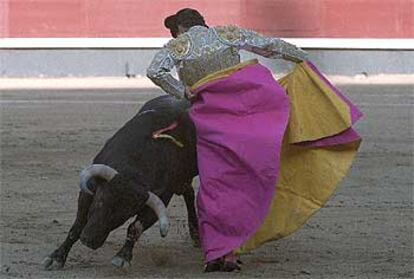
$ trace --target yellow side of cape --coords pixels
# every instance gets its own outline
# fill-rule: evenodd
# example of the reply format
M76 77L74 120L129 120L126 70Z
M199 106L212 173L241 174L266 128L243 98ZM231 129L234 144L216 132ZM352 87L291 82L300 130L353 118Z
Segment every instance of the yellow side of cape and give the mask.
M332 91L306 63L299 63L293 72L278 81L286 89L290 102L290 109L289 122L282 145L280 161L280 171L274 197L267 216L263 224L250 239L241 246L236 252L241 253L249 251L256 248L265 242L278 239L294 232L302 225L319 209L323 206L334 191L337 185L349 170L359 145L360 141L328 147L307 147L293 144L300 142L315 140L340 133L352 125L351 116L348 105Z

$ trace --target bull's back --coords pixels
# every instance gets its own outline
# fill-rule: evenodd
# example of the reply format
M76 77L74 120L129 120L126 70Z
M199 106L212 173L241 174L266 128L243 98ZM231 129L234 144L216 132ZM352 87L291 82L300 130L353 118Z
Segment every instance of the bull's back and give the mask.
M102 149L94 159L94 163L105 164L114 168L119 172L130 175L137 173L144 174L148 183L160 183L159 187L166 183L180 184L185 177L190 176L194 176L195 152L195 131L193 126L187 115L188 103L176 100L175 98L168 96L160 96L149 101L141 108L137 114L122 127L107 141ZM184 143L185 147L181 148L177 146L168 140L162 139L157 140L152 138L153 132L168 126L173 122L179 120L179 127L168 133Z

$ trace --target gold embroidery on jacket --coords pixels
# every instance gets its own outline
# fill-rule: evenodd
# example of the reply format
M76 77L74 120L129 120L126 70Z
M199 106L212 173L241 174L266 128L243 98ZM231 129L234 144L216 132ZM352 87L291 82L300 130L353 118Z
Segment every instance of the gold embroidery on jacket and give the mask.
M229 42L229 43L233 44L241 40L241 32L240 28L234 25L229 25L227 26L219 26L215 28L219 37L220 38L225 41Z
M191 44L191 41L189 37L185 35L182 35L177 38L170 41L167 45L167 47L170 51L172 56L176 59L181 59L185 57L189 52Z

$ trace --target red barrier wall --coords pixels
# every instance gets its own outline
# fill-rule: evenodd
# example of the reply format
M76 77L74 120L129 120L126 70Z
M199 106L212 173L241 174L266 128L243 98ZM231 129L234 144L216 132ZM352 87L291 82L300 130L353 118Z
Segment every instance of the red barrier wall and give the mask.
M282 37L319 37L388 38L414 38L414 0L204 0L192 1L170 0L0 0L0 37L166 37L170 35L163 27L163 18L181 8L190 6L198 9L204 14L208 24L213 25L232 23L252 28L264 33Z

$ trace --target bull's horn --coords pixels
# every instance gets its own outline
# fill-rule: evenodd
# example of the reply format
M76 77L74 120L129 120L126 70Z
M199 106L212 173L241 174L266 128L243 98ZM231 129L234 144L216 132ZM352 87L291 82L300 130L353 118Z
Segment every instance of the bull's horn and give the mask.
M93 164L83 169L80 175L80 187L82 191L84 191L89 194L94 195L93 191L92 191L88 188L87 183L89 179L96 176L104 179L108 181L110 181L118 172L114 169L106 165L102 164Z
M169 221L166 212L166 208L162 200L157 196L153 193L149 191L149 197L147 201L146 200L146 205L150 207L154 211L158 218L159 219L160 229L161 236L164 237L167 235L169 226Z

